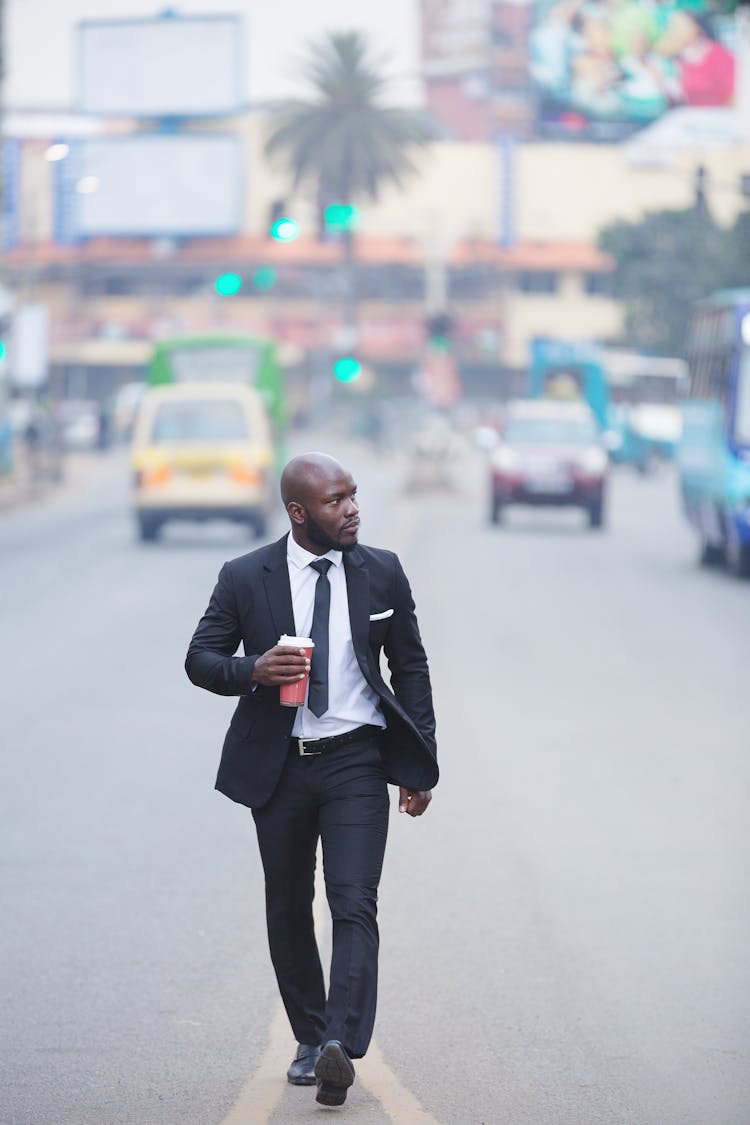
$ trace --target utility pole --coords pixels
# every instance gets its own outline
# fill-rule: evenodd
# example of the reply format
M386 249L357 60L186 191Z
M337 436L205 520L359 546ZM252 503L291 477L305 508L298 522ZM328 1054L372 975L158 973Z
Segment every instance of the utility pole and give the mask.
M706 195L707 181L708 178L706 166L700 163L694 170L694 206L695 212L699 215L704 216L708 214L708 208Z

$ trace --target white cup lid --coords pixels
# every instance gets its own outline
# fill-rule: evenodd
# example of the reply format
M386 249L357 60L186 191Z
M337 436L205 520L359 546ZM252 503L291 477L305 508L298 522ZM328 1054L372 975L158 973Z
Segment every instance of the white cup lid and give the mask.
M283 634L278 641L278 645L298 647L314 647L314 643L312 639L307 637L299 637Z

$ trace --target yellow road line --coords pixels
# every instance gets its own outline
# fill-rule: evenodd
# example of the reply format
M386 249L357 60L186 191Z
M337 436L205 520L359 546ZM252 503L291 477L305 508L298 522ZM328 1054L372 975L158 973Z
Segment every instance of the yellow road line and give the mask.
M222 1120L221 1125L265 1125L282 1099L286 1089L285 1075L293 1054L295 1047L283 1005L279 999L271 1025L268 1044L257 1069L246 1082L229 1114ZM325 894L321 873L322 867L322 852L319 844L316 865L317 874L313 910L315 928L318 935L322 933L326 920L326 914L324 910Z
M279 1001L272 1020L268 1044L257 1068L244 1084L232 1108L220 1125L266 1125L286 1092L285 1074L293 1053L294 1045L283 1005ZM356 1062L358 1080L380 1104L393 1125L439 1125L438 1121L425 1110L416 1098L401 1082L386 1062L377 1041L372 1040L366 1058ZM319 936L329 927L323 878L320 849L318 855L314 918L316 930Z
M220 1125L264 1125L270 1118L283 1096L286 1088L285 1075L291 1058L289 1025L283 1005L279 1000L271 1025L268 1045L262 1057L258 1068L243 1086L235 1103Z
M393 1125L439 1125L438 1120L422 1107L418 1100L402 1083L386 1062L377 1041L372 1040L366 1058L357 1062L357 1074L362 1084L379 1102Z

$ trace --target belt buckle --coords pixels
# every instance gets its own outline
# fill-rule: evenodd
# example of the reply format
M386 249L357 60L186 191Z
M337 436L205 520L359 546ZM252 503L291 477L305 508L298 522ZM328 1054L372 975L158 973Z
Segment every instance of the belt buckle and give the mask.
M319 756L322 751L307 751L305 748L305 743L310 742L319 741L319 738L297 738L299 756L303 757L312 756Z

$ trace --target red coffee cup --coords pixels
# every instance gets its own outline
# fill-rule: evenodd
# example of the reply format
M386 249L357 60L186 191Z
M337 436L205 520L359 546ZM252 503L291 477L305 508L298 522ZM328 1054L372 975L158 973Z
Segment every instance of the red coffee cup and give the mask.
M280 705L290 707L298 707L304 704L308 684L309 674L306 674L292 683L280 685ZM309 661L311 657L314 643L310 637L297 637L284 634L280 638L277 644L304 650Z

